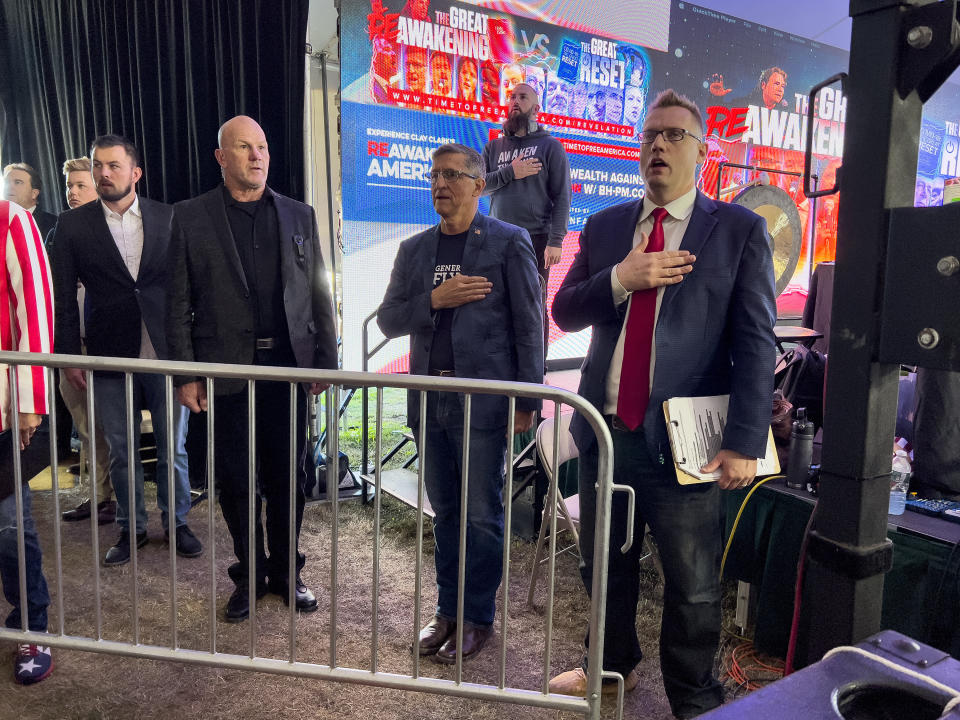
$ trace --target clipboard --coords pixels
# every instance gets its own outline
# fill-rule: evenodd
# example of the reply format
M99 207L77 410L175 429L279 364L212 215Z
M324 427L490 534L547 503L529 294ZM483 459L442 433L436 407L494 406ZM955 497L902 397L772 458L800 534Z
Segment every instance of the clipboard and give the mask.
M699 473L699 468L713 457L720 448L729 400L729 395L698 397L672 398L663 402L668 437L672 451L678 483L684 485L711 482L720 478L720 472L710 473ZM773 439L772 429L768 429L768 436L765 457L757 459L757 477L779 474L780 466Z

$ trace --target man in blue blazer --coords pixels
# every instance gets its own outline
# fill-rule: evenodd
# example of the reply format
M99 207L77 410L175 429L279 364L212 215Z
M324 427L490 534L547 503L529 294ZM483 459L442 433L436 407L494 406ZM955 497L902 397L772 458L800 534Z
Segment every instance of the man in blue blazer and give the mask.
M543 378L542 313L536 261L528 231L479 214L477 205L485 184L482 158L474 149L450 143L435 150L430 178L433 203L441 223L401 242L385 296L377 314L378 325L387 337L410 335L410 369L412 374L522 381L541 384ZM501 580L504 519L502 501L503 469L507 438L508 400L500 395L474 395L471 405L463 643L463 659L477 655L492 634L497 592ZM438 602L436 615L419 633L418 653L452 665L457 659L456 633L461 469L464 434L463 395L453 393L428 392L425 437L417 437L427 492L435 515L434 525ZM517 398L513 433L530 430L540 401ZM408 425L420 435L419 392L408 393Z
M773 386L775 299L772 257L763 218L741 207L713 201L696 190L696 166L705 160L702 116L694 102L667 89L652 104L641 133L640 169L647 184L645 198L601 211L588 220L580 237L580 250L554 301L553 312L559 327L568 332L593 326L592 343L583 366L579 392L607 416L614 446L614 482L631 485L636 490L635 541L628 554L619 550L626 536L626 502L620 493L613 500L603 669L622 673L628 691L637 685L636 666L642 656L635 630L641 531L648 523L656 540L666 580L660 646L664 685L675 717L694 717L722 703L722 690L712 671L721 628L719 571L721 551L719 491L750 485L766 446ZM703 470L723 472L717 483L679 486L667 437L662 402L670 398L730 394L730 402L721 450ZM570 426L580 453L581 571L588 593L591 589L596 497L597 450L594 434L579 415ZM551 691L582 695L585 688L584 664L551 680Z

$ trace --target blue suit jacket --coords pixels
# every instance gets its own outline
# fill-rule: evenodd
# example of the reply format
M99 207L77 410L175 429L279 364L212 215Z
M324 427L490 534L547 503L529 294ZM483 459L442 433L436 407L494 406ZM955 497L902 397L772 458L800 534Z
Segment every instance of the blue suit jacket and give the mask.
M540 384L543 380L543 342L541 297L537 269L530 237L526 230L477 213L470 227L461 263L461 274L486 277L492 284L492 291L482 300L465 304L455 309L451 331L456 372L459 377L530 382ZM405 240L400 244L384 299L377 311L377 322L383 333L389 338L410 335L410 368L412 374L427 374L435 326L430 303L439 237L439 224ZM507 398L493 395L474 395L472 421L475 427L488 429L504 425L507 418ZM419 393L411 391L408 395L408 423L413 428L419 420ZM538 400L517 398L517 410L536 410L541 405Z
M716 202L698 192L691 218L680 247L697 256L693 269L682 281L665 289L655 331L656 361L650 400L642 425L652 457L670 457L662 404L666 398L731 394L722 447L756 457L763 457L771 415L775 345L773 330L776 316L773 264L764 218L740 206ZM579 251L553 302L553 315L560 329L571 332L593 325L591 344L583 366L579 393L603 413L606 377L628 304L613 305L610 270L629 253L642 207L642 199L606 209L590 217L581 234ZM596 440L584 418L576 416L570 426L578 448L584 453Z

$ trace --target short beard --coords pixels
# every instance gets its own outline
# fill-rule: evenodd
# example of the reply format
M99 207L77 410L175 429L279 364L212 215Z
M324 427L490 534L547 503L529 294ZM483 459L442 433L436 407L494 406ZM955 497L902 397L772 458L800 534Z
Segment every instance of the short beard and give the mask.
M508 135L514 135L521 131L526 132L529 130L530 123L533 113L526 113L519 112L515 113L511 113L503 125L504 132Z
M132 188L132 184L122 188L115 185L110 189L97 187L100 199L106 202L116 202L121 200L129 194Z

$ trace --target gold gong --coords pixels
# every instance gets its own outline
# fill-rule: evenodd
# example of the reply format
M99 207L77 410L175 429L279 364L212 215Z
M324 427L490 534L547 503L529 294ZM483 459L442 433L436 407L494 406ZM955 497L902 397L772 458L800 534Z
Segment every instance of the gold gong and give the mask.
M734 198L733 202L753 211L765 219L772 250L776 282L776 294L782 293L793 276L798 263L802 244L802 227L798 210L790 196L781 188L770 185L759 185L745 189Z

